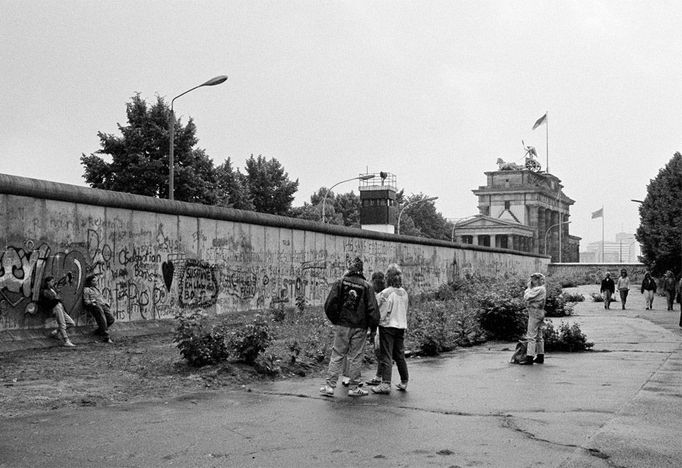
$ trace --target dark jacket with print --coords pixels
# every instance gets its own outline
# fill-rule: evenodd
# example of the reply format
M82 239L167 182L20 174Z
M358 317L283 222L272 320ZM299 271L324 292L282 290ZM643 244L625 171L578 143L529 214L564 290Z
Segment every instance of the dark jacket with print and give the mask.
M370 283L366 281L363 275L359 273L350 272L340 280L334 283L325 303L325 312L330 321L334 324L354 328L368 328L375 330L378 325L380 316L374 291Z
M39 302L41 306L49 310L51 310L59 303L63 301L57 292L53 290L48 288L43 288L40 293L40 298Z

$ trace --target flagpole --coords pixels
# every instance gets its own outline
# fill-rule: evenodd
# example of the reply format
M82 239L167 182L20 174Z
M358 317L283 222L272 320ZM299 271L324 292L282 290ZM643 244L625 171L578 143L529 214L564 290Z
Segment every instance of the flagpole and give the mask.
M546 111L546 120L545 118L546 129L546 173L549 173L548 158L549 154L548 145L548 132L549 122L548 115L548 111Z
M604 217L603 204L601 209L602 211L602 217L601 215L602 223L602 233L601 252L601 262L604 263Z

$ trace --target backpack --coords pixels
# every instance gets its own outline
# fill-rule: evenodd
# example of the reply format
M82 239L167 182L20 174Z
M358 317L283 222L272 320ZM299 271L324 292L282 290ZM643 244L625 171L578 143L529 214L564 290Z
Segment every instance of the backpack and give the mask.
M521 341L517 343L516 348L510 362L514 364L518 364L526 360L527 354L527 343Z

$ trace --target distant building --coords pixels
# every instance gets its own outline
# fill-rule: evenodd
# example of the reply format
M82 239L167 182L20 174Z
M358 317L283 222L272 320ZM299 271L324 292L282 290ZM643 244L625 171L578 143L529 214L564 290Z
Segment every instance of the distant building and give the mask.
M462 243L503 248L550 256L553 262L578 262L580 237L570 235L569 230L570 207L575 201L563 194L561 182L555 175L515 166L515 168L486 172L487 184L472 191L478 198L479 214L459 220L455 225L453 238Z
M616 234L616 241L603 241L603 251L602 249L602 241L592 242L588 244L585 251L580 253L580 263L637 263L641 254L640 245L636 240L634 234L621 232Z

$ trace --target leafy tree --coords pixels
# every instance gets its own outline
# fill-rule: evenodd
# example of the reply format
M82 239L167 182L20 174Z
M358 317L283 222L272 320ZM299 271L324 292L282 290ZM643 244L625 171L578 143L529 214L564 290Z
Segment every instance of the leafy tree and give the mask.
M162 97L157 97L156 103L150 106L137 93L126 106L127 125L118 125L121 136L99 132L101 149L89 155L82 154L81 163L84 167L84 178L91 187L164 198L168 198L169 108ZM203 150L195 147L198 141L196 137L196 127L191 117L185 126L176 118L175 127L175 198L179 200L210 204L217 202L215 173L212 161ZM106 162L100 155L111 155L111 162Z
M647 189L647 195L639 209L640 223L636 233L636 239L640 242L642 250L642 260L651 270L653 275L660 276L667 270L671 270L677 274L681 274L682 248L682 154L676 152L666 166L660 170L656 178L651 180Z
M256 159L252 154L246 162L244 179L250 193L256 211L280 215L285 215L289 212L295 193L298 189L298 178L295 182L289 180L288 175L280 163L274 158L267 160L260 154Z
M227 160L216 168L216 176L218 191L217 205L222 206L229 207L237 209L253 211L255 209L253 201L244 176L238 169L234 170L232 166L231 160L228 156Z
M399 210L405 207L400 218L400 232L401 234L445 240L450 240L452 224L445 219L442 214L436 211L434 201L421 201L432 197L421 193L404 198L403 192L401 191L401 197L397 197L398 201L405 200L399 206Z
M344 194L335 194L324 187L320 187L310 198L310 203L305 202L302 207L291 208L290 216L298 218L318 221L322 222L322 208L326 193L327 195L325 206L325 216L327 224L333 224L354 227L360 227L360 209L361 205L359 196L352 191Z

